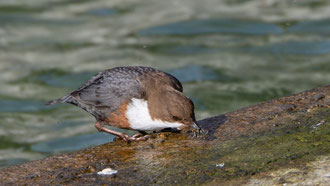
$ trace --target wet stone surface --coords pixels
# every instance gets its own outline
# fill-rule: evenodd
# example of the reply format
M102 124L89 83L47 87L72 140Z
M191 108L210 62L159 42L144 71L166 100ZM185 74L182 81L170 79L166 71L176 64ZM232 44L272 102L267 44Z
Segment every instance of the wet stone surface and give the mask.
M142 142L134 142L127 144L122 141L118 141L101 145L76 152L53 156L45 159L7 168L0 170L0 179L2 184L68 184L72 185L83 184L108 184L113 185L122 184L127 185L132 184L143 185L148 184L169 185L206 184L213 185L218 183L235 184L255 184L259 183L270 184L311 183L326 184L330 177L326 175L329 170L329 166L325 166L323 162L329 162L330 144L330 85L320 88L311 90L245 108L229 113L202 120L198 122L209 134L208 139L191 139L189 136L177 133L159 133L153 134L150 140ZM119 172L109 176L96 174L108 167ZM307 175L303 180L301 175ZM314 179L315 175L320 179Z

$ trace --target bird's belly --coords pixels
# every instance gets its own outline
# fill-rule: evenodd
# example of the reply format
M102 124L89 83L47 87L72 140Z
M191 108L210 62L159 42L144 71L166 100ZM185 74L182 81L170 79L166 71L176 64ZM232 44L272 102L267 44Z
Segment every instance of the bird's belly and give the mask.
M156 119L154 121L151 117L149 113L147 101L140 99L133 98L131 103L127 104L126 117L130 124L130 128L134 130L150 131L155 130L160 130L166 128L176 128L181 126L183 124L179 123L168 122Z

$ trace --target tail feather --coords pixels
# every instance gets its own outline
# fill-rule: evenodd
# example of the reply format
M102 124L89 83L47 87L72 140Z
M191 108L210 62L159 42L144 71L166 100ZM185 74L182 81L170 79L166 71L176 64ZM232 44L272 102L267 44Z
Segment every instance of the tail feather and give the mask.
M71 94L68 94L64 96L64 97L53 100L50 101L46 103L46 105L50 105L58 103L63 103L70 102L70 99L72 99Z

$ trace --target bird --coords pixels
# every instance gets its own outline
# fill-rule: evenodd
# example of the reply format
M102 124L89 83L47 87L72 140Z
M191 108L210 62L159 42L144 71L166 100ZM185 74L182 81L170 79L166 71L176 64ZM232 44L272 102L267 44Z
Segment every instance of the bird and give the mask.
M194 105L191 99L183 94L183 87L179 80L170 74L151 67L141 66L123 66L108 69L100 72L93 76L76 90L60 98L48 102L47 105L59 103L68 103L76 106L86 111L96 118L95 128L99 131L108 133L114 135L127 142L134 141L142 141L150 138L149 131L160 131L164 129L189 130L200 133L201 129L196 122L194 110ZM106 124L117 128L137 131L137 135L129 136L125 134L105 127Z

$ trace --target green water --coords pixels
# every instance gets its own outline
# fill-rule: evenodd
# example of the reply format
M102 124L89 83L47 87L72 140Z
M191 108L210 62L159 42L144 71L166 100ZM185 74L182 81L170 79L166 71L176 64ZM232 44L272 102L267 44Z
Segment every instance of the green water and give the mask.
M255 0L217 1L210 0L202 1L195 0L175 1L132 0L128 1L88 0L81 1L69 0L46 1L38 0L22 1L2 0L0 6L0 167L11 165L42 158L57 153L76 150L89 146L105 143L113 140L113 136L97 133L93 125L94 121L93 117L78 108L68 105L45 106L44 103L72 91L98 71L116 66L131 65L139 65L152 66L171 73L183 82L185 94L192 98L196 106L196 114L199 119L219 114L264 101L298 92L330 83L330 2L325 0L309 0L259 1Z

